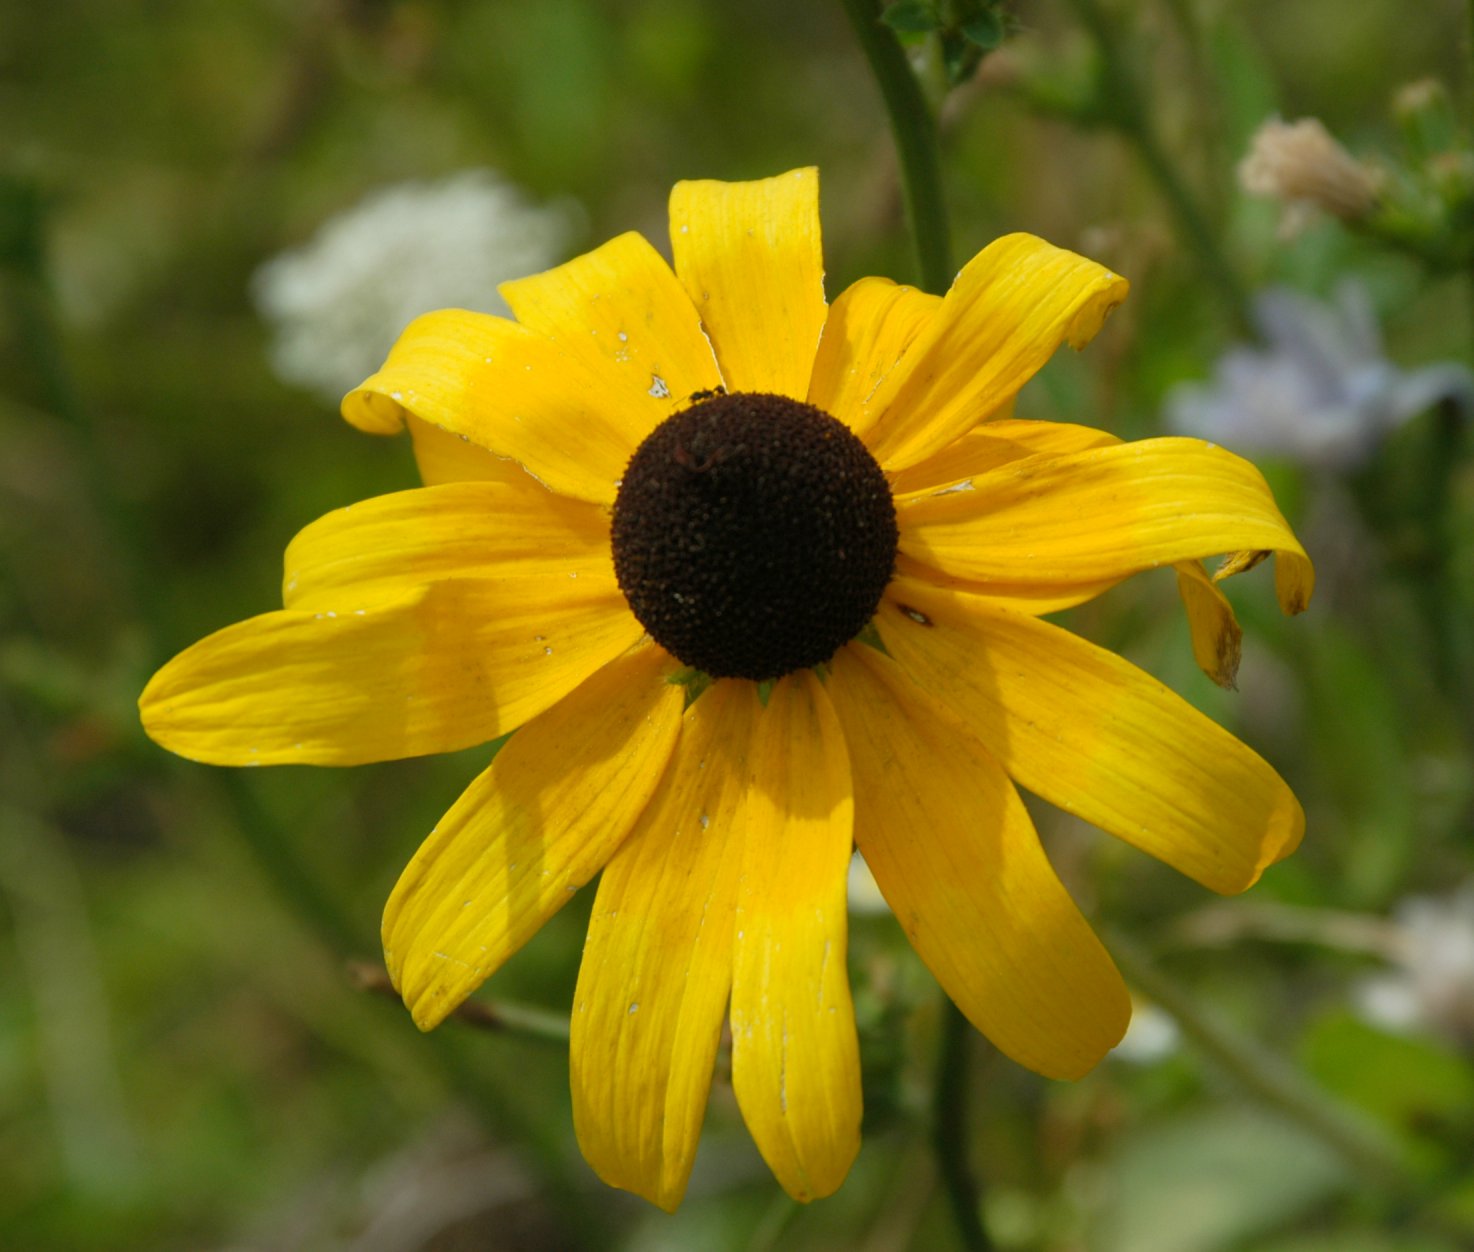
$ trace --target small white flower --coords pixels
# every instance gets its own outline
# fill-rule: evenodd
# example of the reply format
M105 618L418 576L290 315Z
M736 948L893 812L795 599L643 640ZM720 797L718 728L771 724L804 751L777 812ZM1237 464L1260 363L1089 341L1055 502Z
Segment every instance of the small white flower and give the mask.
M1474 407L1474 376L1463 366L1445 362L1406 372L1387 361L1370 300L1361 284L1348 280L1339 286L1330 305L1285 288L1268 288L1254 299L1254 317L1266 347L1234 346L1218 361L1212 384L1181 384L1167 396L1167 425L1181 433L1201 437L1243 454L1279 456L1324 469L1350 470L1365 462L1392 430L1441 401L1454 402L1466 416Z
M1467 883L1456 892L1443 898L1411 897L1398 906L1394 918L1397 929L1394 970L1362 981L1355 990L1356 1006L1369 1021L1396 1030L1428 1029L1467 1043L1474 1043L1474 883Z
M1111 1054L1115 1059L1136 1065L1151 1065L1165 1060L1176 1052L1180 1044L1180 1032L1175 1020L1156 1004L1133 997L1132 1015L1125 1035Z
M491 170L473 169L435 181L401 183L377 191L322 226L310 242L266 261L253 276L252 288L257 308L274 331L270 354L273 368L283 380L314 390L333 402L379 367L404 326L423 312L450 307L505 314L508 310L495 291L499 282L547 269L562 259L576 232L579 212L568 200L541 206Z

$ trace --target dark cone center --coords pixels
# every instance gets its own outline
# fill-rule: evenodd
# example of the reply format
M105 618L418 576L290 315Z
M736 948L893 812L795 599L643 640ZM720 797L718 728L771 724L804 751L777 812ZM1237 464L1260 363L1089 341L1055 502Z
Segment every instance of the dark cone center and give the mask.
M635 615L655 640L681 661L712 676L768 680L826 661L870 621L893 571L898 533L890 489L878 464L848 427L815 407L772 394L738 393L711 397L667 419L639 446L627 468L613 509L612 546L617 579Z

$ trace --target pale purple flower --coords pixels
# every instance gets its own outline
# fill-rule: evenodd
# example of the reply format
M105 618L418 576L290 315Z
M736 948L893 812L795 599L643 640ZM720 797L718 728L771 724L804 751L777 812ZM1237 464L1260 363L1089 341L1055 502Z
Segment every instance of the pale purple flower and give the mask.
M1404 372L1386 358L1377 321L1365 288L1351 279L1339 285L1330 303L1323 303L1287 288L1267 288L1256 297L1252 315L1265 343L1263 347L1234 346L1217 362L1212 383L1181 384L1166 397L1166 424L1179 433L1200 437L1246 455L1280 456L1314 467L1345 472L1365 463L1388 435L1410 419L1445 401L1454 404L1466 416L1474 407L1474 376L1463 366L1448 361Z

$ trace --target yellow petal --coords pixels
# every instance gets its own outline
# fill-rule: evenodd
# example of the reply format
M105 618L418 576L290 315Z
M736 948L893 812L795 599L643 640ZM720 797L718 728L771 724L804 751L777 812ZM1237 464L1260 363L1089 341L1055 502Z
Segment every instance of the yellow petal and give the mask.
M635 642L642 632L612 578L548 581L442 580L393 599L364 603L347 596L334 608L277 611L224 628L182 652L155 675L139 699L145 731L163 746L189 759L223 765L294 763L346 765L457 750L494 739L546 709Z
M602 1179L672 1211L683 1196L696 1151L730 987L747 750L756 703L751 684L721 680L688 708L671 764L649 805L604 871L595 901L576 989L570 1042L574 1126L584 1156Z
M1292 852L1303 834L1304 812L1285 783L1258 755L1154 679L1118 656L1040 620L987 604L980 598L900 578L892 583L875 620L887 649L914 682L957 712L1021 786L1155 856L1217 892L1238 892L1253 884L1266 867Z
M1277 509L1264 478L1250 463L1224 450L1198 440L1164 437L1058 456L1039 456L1016 460L941 491L897 500L900 552L946 575L988 589L988 585L1114 581L1142 570L1245 548L1269 549L1277 552L1282 607L1289 613L1304 609L1313 585L1313 571L1305 552Z
M1029 420L1017 420L1010 417L991 418L923 462L889 476L894 496L921 497L971 490L971 480L1016 460L1043 454L1057 455L1121 442L1115 435L1085 426ZM897 559L896 572L942 585L957 585L988 596L988 600L1034 614L1051 613L1092 599L1120 581L1113 576L1085 582L1073 579L1047 581L1036 577L1022 583L990 582L984 589L965 578L952 578L903 553Z
M1026 234L1013 234L993 242L962 269L934 317L871 402L879 417L866 442L887 471L901 470L930 457L1012 398L1063 342L1079 349L1093 337L1109 312L1125 298L1128 283L1100 265Z
M647 432L687 402L692 392L714 388L723 381L692 301L666 262L644 238L632 231L546 273L502 284L499 289L521 324L548 338L611 385L620 387L634 405L646 410Z
M955 587L984 597L990 602L1035 615L1051 613L1088 601L1117 585L1119 578L1111 578L1090 582L1071 580L1034 581L1013 583L997 582L978 584L964 578L947 576L921 560L914 559L903 553L896 558L895 573L899 576L915 578L933 585Z
M1242 630L1231 605L1198 561L1189 561L1175 564L1179 594L1187 614L1195 657L1201 669L1219 686L1234 689L1242 650Z
M925 494L948 488L1030 455L1061 455L1122 443L1116 435L1089 426L1012 419L991 421L970 432L928 460L892 477L894 494ZM1198 561L1176 563L1179 590L1186 609L1195 656L1204 673L1221 686L1233 687L1241 650L1241 631L1229 602L1208 577ZM1091 584L1033 584L1006 588L990 583L988 599L1030 613L1047 613L1085 601L1114 585L1114 578ZM897 572L928 578L926 567L902 557ZM931 581L949 582L931 570ZM951 580L957 585L966 586L965 580Z
M751 778L738 900L731 1010L733 1087L743 1116L764 1159L790 1195L803 1202L830 1195L843 1181L859 1149L862 1104L857 1036L846 965L848 879L854 808L843 733L814 673L805 670L776 684L757 724L748 764Z
M369 433L395 433L409 414L515 460L552 490L583 499L610 504L629 457L651 426L648 396L643 403L605 375L596 374L558 348L553 342L507 319L459 310L443 310L417 318L401 335L382 369L345 397L341 410L348 421Z
M940 298L883 278L868 277L860 280L841 293L827 313L809 387L808 402L846 423L859 436L868 431L876 416L868 403L883 379L889 374L942 303Z
M284 558L284 605L288 608L335 608L351 599L358 607L383 596L401 594L429 582L450 577L557 580L595 579L606 583L614 577L607 515L596 506L556 495L519 470L520 483L460 482L393 493L333 511L304 528L289 544Z
M1120 438L1108 432L1083 425L1008 418L998 418L978 426L922 462L890 475L893 495L924 494L951 486L1028 456L1067 454L1120 443Z
M404 414L411 437L414 457L423 482L427 487L452 482L477 481L505 482L518 485L532 477L515 460L496 455L468 438L423 421L412 414Z
M817 169L805 168L760 181L732 183L705 180L678 182L670 196L670 226L675 268L706 329L729 391L771 392L798 399L805 397L825 315Z
M1276 594L1282 609L1285 613L1299 613L1307 607L1313 590L1313 571L1308 562L1298 563L1277 559L1275 569ZM1230 553L1212 576L1215 583L1251 569L1272 555L1278 555L1272 548L1246 550Z
M406 868L389 899L383 918L383 941L389 974L421 1029L432 1029L530 938L612 855L647 804L670 758L681 720L684 691L666 680L674 662L654 644L644 643L600 670L553 707L520 729L447 813Z
M1088 1071L1122 1037L1130 1014L1128 994L1113 964L1049 865L1024 806L997 762L957 719L910 684L899 666L871 648L853 644L836 655L829 689L848 741L855 786L857 844L892 910L919 954L968 1019L1012 1059L1050 1077L1076 1078Z

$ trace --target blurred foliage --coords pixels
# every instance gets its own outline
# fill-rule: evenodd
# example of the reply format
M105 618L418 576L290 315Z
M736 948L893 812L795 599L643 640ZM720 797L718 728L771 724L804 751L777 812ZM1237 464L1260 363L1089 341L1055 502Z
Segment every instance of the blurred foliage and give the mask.
M407 447L363 437L271 376L247 288L255 267L379 185L481 165L586 208L588 243L636 228L664 247L664 197L679 177L756 177L808 162L822 165L830 293L865 272L915 279L886 121L839 4L546 0L532 5L433 0L241 0L233 5L21 4L0 7L0 472L0 1245L25 1249L610 1247L731 1249L952 1247L925 1126L940 1001L891 918L855 917L851 966L866 1048L867 1140L852 1178L836 1198L800 1210L771 1182L719 1081L688 1203L670 1218L597 1184L576 1153L559 1046L452 1024L424 1038L397 1006L354 988L343 962L377 957L377 913L402 865L487 752L337 771L218 772L171 758L143 739L132 703L155 666L212 629L274 606L281 550L296 529L329 508L413 482ZM1353 271L1371 287L1396 362L1471 357L1468 275L1438 271L1328 222L1283 241L1273 207L1238 193L1232 167L1267 114L1321 116L1356 152L1443 152L1470 112L1464 6L1365 3L1175 0L1101 6L1117 45L1110 69L1075 3L943 4L892 5L941 111L945 171L959 257L1006 230L1028 229L1094 256L1133 279L1134 295L1088 352L1055 360L1020 399L1020 415L1101 424L1132 438L1155 434L1170 385L1203 376L1239 330L1130 125L1145 124L1237 287L1285 282L1316 293ZM1188 939L1208 899L1170 871L1039 806L1045 840L1086 911L1147 943L1164 970L1397 1145L1413 1183L1369 1182L1312 1131L1255 1102L1186 1044L1146 1062L1114 1057L1074 1086L1042 1081L976 1044L972 1149L998 1247L1099 1252L1445 1252L1474 1243L1472 1040L1392 1035L1352 1016L1357 979L1386 959L1313 924L1292 940L1249 924L1221 943ZM1356 482L1266 466L1322 577L1310 615L1280 620L1265 569L1228 588L1247 630L1239 693L1219 692L1196 670L1170 579L1146 576L1073 613L1071 624L1149 669L1262 751L1298 789L1310 817L1304 848L1256 888L1255 906L1318 919L1374 913L1474 875L1469 668L1474 492L1466 432L1450 445L1431 418L1406 428ZM491 982L487 995L566 1012L589 902L581 896ZM1110 84L1130 83L1134 114L1081 125ZM1407 82L1432 78L1452 105L1392 103Z

